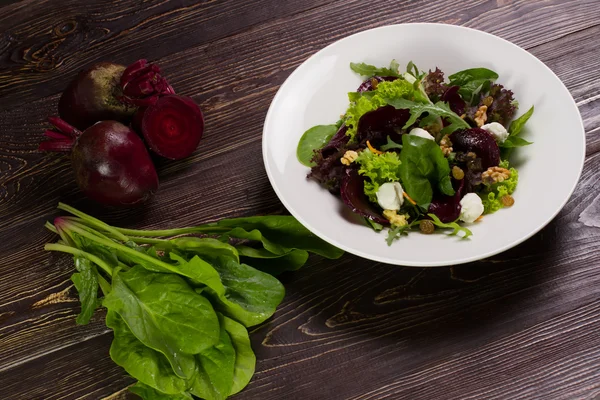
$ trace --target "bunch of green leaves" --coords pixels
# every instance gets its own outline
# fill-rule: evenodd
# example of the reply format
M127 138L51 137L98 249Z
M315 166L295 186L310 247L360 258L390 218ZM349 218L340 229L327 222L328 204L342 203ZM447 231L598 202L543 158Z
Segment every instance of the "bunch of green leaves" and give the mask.
M114 227L64 204L58 207L74 215L60 218L45 226L60 235L60 242L44 246L48 250L73 254L77 271L72 278L81 300L81 311L76 321L81 324L88 323L94 312L100 306L107 309L106 324L115 333L110 353L112 359L138 381L131 390L145 399L190 399L194 396L209 400L223 399L242 390L252 378L256 361L246 328L261 323L270 317L284 297L284 289L281 283L267 271L274 273L297 269L305 263L309 252L336 259L342 252L317 238L293 218L286 216L270 216L228 219L195 227L152 231L133 230ZM182 236L201 233L204 237Z

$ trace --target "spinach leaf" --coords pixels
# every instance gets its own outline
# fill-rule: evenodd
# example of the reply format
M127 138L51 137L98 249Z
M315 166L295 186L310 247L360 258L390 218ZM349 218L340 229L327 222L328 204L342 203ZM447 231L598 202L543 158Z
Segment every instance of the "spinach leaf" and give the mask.
M255 370L256 358L251 346L250 340L247 329L241 324L223 315L221 322L231 339L232 345L235 351L235 359L233 379L233 385L229 394L231 395L238 393L250 382Z
M517 136L510 137L510 136L499 146L502 148L512 148L525 146L529 145L533 143L526 140Z
M81 325L88 324L95 310L99 307L101 303L98 299L98 273L95 265L86 258L75 256L74 259L75 267L79 272L73 274L71 278L78 292L81 305L81 310L76 319L76 323Z
M173 395L184 392L191 386L191 382L176 375L166 357L161 353L146 346L136 338L127 325L115 311L109 310L106 316L106 325L114 331L114 337L110 349L110 356L115 363L125 369L127 373L144 384L165 394Z
M247 246L236 246L243 261L249 263L253 267L259 270L273 275L277 275L284 272L297 270L305 264L309 255L307 251L303 250L294 249L282 255L273 253L263 248L255 248Z
M402 149L402 145L395 142L391 139L389 135L387 137L387 143L379 147L383 151L387 151L393 149Z
M432 219L432 223L436 226L443 229L453 229L453 232L449 235L458 235L461 231L463 234L460 238L465 239L472 235L472 232L467 228L463 227L456 222L447 223L443 223L435 214L429 213L428 216Z
M450 86L460 86L459 93L462 98L467 102L472 105L479 98L477 95L489 91L491 83L495 81L498 77L497 73L491 70L484 68L474 68L461 71L449 76Z
M285 290L282 284L274 277L249 266L245 264L241 264L228 257L219 256L212 264L219 275L226 293L221 294L211 286L204 291L214 300L216 308L226 315L235 319L246 326L251 326L261 323L271 316L284 297Z
M200 397L206 400L223 400L227 398L231 391L233 383L236 354L230 337L226 330L222 326L219 342L214 346L195 356L199 368L190 391L194 395Z
M219 325L217 317L210 303L202 296L194 292L182 278L174 274L153 273L140 266L135 266L125 273L117 270L113 273L112 290L104 299L103 305L110 310L117 312L124 320L132 332L143 344L164 354L171 364L176 374L183 378L191 378L195 370L195 362L192 354L197 354L218 342L219 338Z
M350 68L356 73L360 75L365 77L382 76L390 76L401 77L401 74L399 72L399 65L396 60L392 60L388 68L380 68L364 63L350 63Z
M443 155L439 147L434 141L411 135L403 135L402 139L403 143L403 150L400 154L401 165L400 166L400 176L406 192L420 207L427 209L433 197L433 187L437 188L440 192L446 195L454 195L454 190L452 187L450 176L450 168L447 160Z
M534 106L532 106L526 113L516 119L512 121L508 129L509 137L514 137L518 136L526 123L530 118L533 114L534 110Z
M247 326L255 325L264 321L273 314L278 304L283 300L284 290L280 282L272 276L249 266L245 264L241 264L231 257L220 255L211 258L210 264L202 260L197 255L188 261L173 252L169 256L178 263L177 267L186 270L196 270L195 277L191 282L197 289L197 293L207 294L213 301L214 306L225 314L234 318Z
M533 114L534 110L534 105L528 111L521 116L516 119L512 121L508 129L509 135L507 139L502 143L498 146L501 148L501 154L504 159L508 158L514 148L529 145L533 143L519 137L519 136L524 126Z
M296 153L298 161L308 167L316 165L311 161L314 156L314 151L322 148L329 142L338 129L335 125L317 125L307 130L302 136L298 144Z
M404 130L414 124L423 113L428 113L429 116L442 117L447 119L450 124L441 130L443 134L448 134L458 129L471 127L461 118L449 108L448 104L440 101L434 104L426 104L418 102L414 102L406 99L398 98L385 98L384 100L389 104L393 106L397 109L409 109L411 116L404 126Z
M187 392L175 394L166 394L159 391L151 387L140 382L137 382L134 386L129 387L129 391L137 395L145 400L193 400L193 397Z
M215 225L217 227L231 229L223 235L224 239L230 237L260 241L263 245L263 247L273 253L283 255L294 249L304 250L315 253L330 259L335 259L341 257L343 251L325 242L312 233L291 216L282 216L274 215L270 216L262 216L230 219L218 221Z
M227 243L211 238L182 237L180 238L176 238L169 241L173 246L176 249L181 251L190 252L204 258L212 258L220 256L228 256L239 262L239 257L238 250L234 247Z

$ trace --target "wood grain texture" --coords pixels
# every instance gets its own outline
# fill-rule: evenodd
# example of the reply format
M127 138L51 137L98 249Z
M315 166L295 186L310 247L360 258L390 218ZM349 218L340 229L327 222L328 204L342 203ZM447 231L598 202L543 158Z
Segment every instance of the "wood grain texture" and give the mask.
M505 38L529 50L555 71L572 93L580 109L588 137L588 155L582 179L570 202L552 223L526 243L491 259L458 267L438 269L396 268L348 256L334 262L312 258L305 269L283 277L288 296L272 320L252 331L253 346L259 359L257 375L239 399L592 399L600 395L599 230L580 219L586 209L596 213L600 164L600 85L598 77L600 54L600 3L594 0L564 2L559 0L391 1L327 0L169 1L37 2L23 0L0 6L0 185L0 325L0 381L3 398L25 399L126 398L122 389L132 382L107 356L111 338L99 312L87 327L74 324L78 306L69 278L73 268L69 258L45 253L40 248L53 237L42 228L43 222L56 216L55 205L60 199L115 224L131 227L185 226L228 216L285 212L269 185L262 164L260 140L263 118L278 87L299 64L317 50L346 35L384 24L425 21L452 23L481 29ZM76 71L100 59L126 63L142 56L159 62L179 93L192 96L206 112L207 130L200 149L184 162L157 161L162 186L154 201L140 210L105 210L85 200L76 190L66 158L36 153L46 115L54 113L59 93Z

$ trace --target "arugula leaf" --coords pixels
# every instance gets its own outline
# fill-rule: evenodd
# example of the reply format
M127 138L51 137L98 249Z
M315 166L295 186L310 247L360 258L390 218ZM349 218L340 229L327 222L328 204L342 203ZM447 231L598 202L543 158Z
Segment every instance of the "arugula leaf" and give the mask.
M399 70L399 65L396 60L392 60L388 68L380 68L364 63L350 63L350 68L356 73L362 76L368 77L379 76L390 76L401 77Z
M402 145L395 142L391 139L389 135L387 137L387 143L379 147L383 151L387 151L393 149L402 149Z
M235 359L233 379L233 384L230 393L231 396L241 391L249 382L255 370L256 358L252 350L250 340L247 329L241 324L223 315L222 325L230 336L233 347L235 351Z
M190 394L186 392L174 394L167 394L159 391L153 388L140 382L138 382L132 386L128 388L130 392L134 393L140 397L145 400L193 400L193 398Z
M467 122L451 110L448 104L440 101L434 104L426 104L412 101L400 98L383 98L387 103L393 106L397 109L408 109L412 115L403 127L405 129L413 125L422 114L426 112L431 116L442 117L446 119L451 123L442 130L442 134L448 134L458 129L470 127Z
M442 193L448 195L454 195L454 190L452 187L450 176L450 168L447 160L443 155L439 147L434 141L411 135L403 135L402 139L403 143L403 150L400 154L400 176L406 192L417 204L424 209L428 208L433 196L433 187L435 187Z
M307 130L302 136L298 144L296 153L298 161L307 167L311 167L315 165L314 162L311 162L314 156L314 151L320 149L329 142L338 129L335 125L317 125Z
M111 292L105 296L103 304L106 308L119 314L136 337L145 345L160 352L166 356L177 375L183 378L191 378L195 371L195 361L191 354L196 354L214 345L219 339L219 324L216 314L208 300L194 292L179 275L151 272L140 266L135 266L128 271L124 272L117 270L113 273Z
M472 232L467 228L461 226L456 222L447 223L443 223L435 214L429 213L428 216L432 219L432 223L436 226L443 229L453 229L453 232L449 235L458 235L459 232L462 232L464 234L460 238L465 239L472 235Z
M380 232L382 229L383 231L383 225L371 220L368 218L364 218L366 225L372 228L375 232Z
M152 390L157 390L162 396L175 395L186 391L192 385L187 380L180 377L175 374L167 358L161 353L146 346L136 338L127 325L115 311L109 310L106 315L106 325L113 330L114 336L110 349L110 356L115 363L125 369L128 374L141 382L145 388L147 384Z
M198 369L190 391L193 395L200 397L206 400L223 400L227 398L231 391L233 383L235 360L236 356L231 339L226 330L222 326L219 342L214 346L204 351L196 356Z
M450 86L460 86L459 93L463 99L472 105L478 98L477 94L489 91L492 82L493 82L498 78L498 74L491 70L484 68L474 68L461 71L449 76Z
M75 267L79 272L73 274L71 278L78 292L81 305L81 310L76 319L76 324L84 325L88 323L96 309L101 305L101 301L98 300L98 273L95 265L86 258L75 256L74 259Z
M418 221L416 219L406 225L402 226L395 226L389 229L388 234L386 241L389 247L392 245L394 241L400 239L404 235L408 235L408 231L413 228Z

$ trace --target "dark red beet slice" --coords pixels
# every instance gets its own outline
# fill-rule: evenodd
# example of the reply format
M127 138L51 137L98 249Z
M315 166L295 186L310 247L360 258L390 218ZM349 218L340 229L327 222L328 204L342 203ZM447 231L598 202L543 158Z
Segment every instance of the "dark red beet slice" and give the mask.
M488 167L498 166L500 161L500 153L499 148L493 136L485 130L478 128L457 130L450 135L450 139L452 143L453 150L456 152L474 152L481 161L483 170L490 168Z
M72 164L78 186L86 196L100 203L113 206L131 206L148 200L158 188L158 177L150 156L140 137L129 128L117 121L101 121L86 129L83 133L57 117L50 117L50 122L56 127L55 131L49 129L44 135L51 139L41 143L39 147L40 151L48 151L71 152Z
M397 77L389 76L375 76L366 80L358 87L357 92L361 93L373 90L373 80L376 80L378 82L389 81L393 81L400 78Z
M84 130L95 123L102 120L116 120L125 123L137 109L120 102L117 97L121 94L119 80L126 66L104 62L93 65L88 69L79 73L63 92L58 102L58 111L61 119L80 130Z
M410 112L406 109L398 109L388 105L366 113L361 117L358 123L356 139L359 143L364 143L368 140L374 146L379 146L387 143L387 135L396 142L401 142L401 130L410 117Z
M462 198L465 185L464 179L459 181L454 180L453 185L455 189L455 193L453 196L439 195L435 196L429 206L428 213L431 213L437 216L442 222L447 223L457 220L460 215L461 208L460 201Z
M341 186L341 197L345 204L354 212L377 223L384 225L389 225L389 221L386 219L372 206L364 192L364 177L360 176L356 170L348 170L347 175L343 178Z
M452 111L459 115L459 116L465 113L466 103L459 94L458 92L460 88L459 86L451 86L445 91L441 97L441 101L447 102L449 105Z
M202 136L204 128L203 114L198 106L191 98L175 95L167 95L159 98L157 102L146 109L142 119L142 132L149 147L159 155L171 159L182 159L193 153L197 147Z

